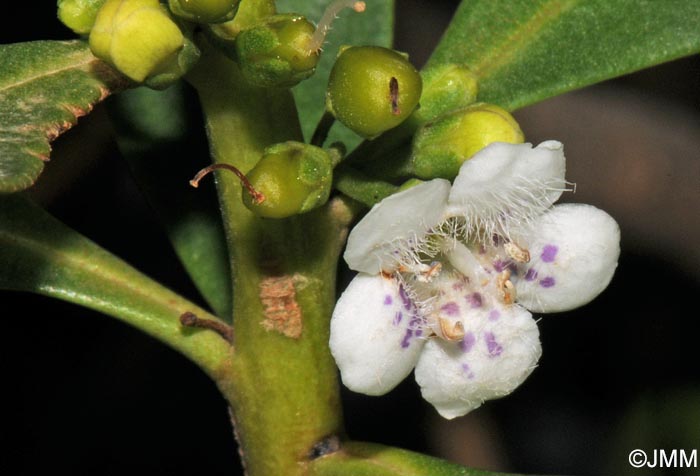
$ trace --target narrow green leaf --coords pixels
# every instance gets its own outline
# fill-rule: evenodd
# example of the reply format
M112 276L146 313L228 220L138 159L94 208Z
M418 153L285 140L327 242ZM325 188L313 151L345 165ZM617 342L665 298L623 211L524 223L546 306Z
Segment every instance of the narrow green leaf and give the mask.
M38 41L0 46L0 193L10 193L30 187L37 179L49 158L51 142L77 122L78 118L90 112L93 106L113 92L126 86L126 82L110 67L93 56L84 41Z
M119 148L128 162L141 189L163 223L177 255L196 286L216 314L230 320L232 307L230 266L222 223L214 187L208 186L193 189L188 182L198 170L209 164L204 127L199 119L201 112L187 107L187 89L180 83L164 91L156 91L146 88L133 89L116 96L107 104L116 129Z
M0 196L0 288L33 292L76 303L102 312L117 318L161 340L190 358L211 374L219 367L221 360L228 357L231 347L223 338L211 331L183 329L179 322L179 316L188 310L203 318L216 319L205 311L155 282L73 230L64 225L20 195Z
M353 168L342 165L336 169L334 179L334 187L344 194L368 207L371 207L390 195L398 191L399 187L367 175Z
M325 109L325 94L329 75L341 45L366 45L391 46L393 38L394 16L394 0L369 0L364 13L357 13L348 8L339 14L327 36L320 62L314 75L293 89L305 138L309 140ZM279 11L300 13L313 21L319 21L330 0L281 0L277 2ZM363 139L337 122L329 136L329 143L336 141L343 141L350 151Z
M341 450L310 462L308 476L343 476L347 475L360 476L516 476L468 468L436 458L405 450L370 443L358 442L347 442L342 444Z
M479 77L479 99L513 110L558 94L700 51L700 2L693 0L465 0L460 5L449 27L426 67L450 62L467 64Z

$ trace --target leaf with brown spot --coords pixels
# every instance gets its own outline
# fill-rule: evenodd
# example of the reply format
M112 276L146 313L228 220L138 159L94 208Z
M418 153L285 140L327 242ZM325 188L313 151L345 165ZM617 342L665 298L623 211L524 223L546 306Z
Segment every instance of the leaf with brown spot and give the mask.
M89 113L95 104L103 100L112 93L125 88L128 84L125 79L104 63L93 56L85 41L42 41L4 45L0 45L0 193L10 193L25 189L33 185L43 170L44 162L48 161L51 149L50 143L77 123L78 118Z

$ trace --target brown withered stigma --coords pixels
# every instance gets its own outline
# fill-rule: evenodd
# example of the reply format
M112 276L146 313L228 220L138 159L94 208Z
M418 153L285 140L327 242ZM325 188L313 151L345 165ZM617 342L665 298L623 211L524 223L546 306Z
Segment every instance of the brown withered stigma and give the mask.
M227 170L233 172L239 179L246 190L252 198L255 204L259 204L265 201L266 197L254 188L248 179L239 169L232 165L223 163L213 164L200 170L193 179L189 181L190 185L196 189L199 185L199 181L214 170L221 169Z
M192 327L206 329L214 331L230 344L233 344L233 328L230 326L222 322L214 320L202 318L191 312L187 311L180 316L180 324L184 327Z

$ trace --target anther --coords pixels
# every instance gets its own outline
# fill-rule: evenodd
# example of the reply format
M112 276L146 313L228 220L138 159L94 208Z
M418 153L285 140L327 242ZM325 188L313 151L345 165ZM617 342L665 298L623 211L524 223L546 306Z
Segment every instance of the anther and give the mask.
M438 321L439 324L441 337L449 341L457 341L463 339L465 335L465 330L463 325L461 321L452 321L443 318L439 318Z
M190 327L201 328L211 330L217 333L230 344L233 344L233 328L230 326L222 322L210 319L201 318L191 312L187 311L180 316L180 324L184 327Z
M257 191L251 184L247 177L237 168L232 165L223 163L213 164L200 170L193 179L189 181L190 185L196 189L199 185L199 181L214 170L221 169L227 170L233 172L239 179L244 187L252 198L255 204L259 204L265 201L266 197L262 193Z
M505 304L514 304L516 296L516 291L514 286L512 282L510 281L511 271L506 269L498 276L496 284L500 294L501 298Z
M526 263L530 261L530 254L528 250L519 246L513 242L506 242L504 245L504 249L507 255L514 260L520 263Z
M359 13L364 12L366 5L364 1L348 0L336 0L327 7L319 22L310 42L308 48L307 55L317 54L321 49L325 40L326 35L331 28L331 24L337 16L339 12L348 7Z

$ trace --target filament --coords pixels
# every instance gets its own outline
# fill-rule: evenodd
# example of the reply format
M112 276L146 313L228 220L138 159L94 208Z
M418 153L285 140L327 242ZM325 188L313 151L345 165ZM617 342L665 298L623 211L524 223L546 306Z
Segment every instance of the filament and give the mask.
M331 28L331 24L337 16L339 12L346 8L350 8L359 13L364 11L366 6L364 1L348 0L336 0L329 5L324 12L321 19L318 24L316 29L309 44L308 53L310 55L314 54L320 51L325 39L327 33Z

